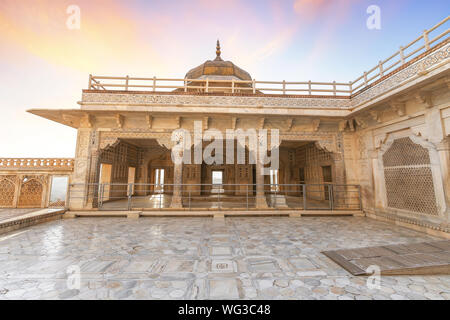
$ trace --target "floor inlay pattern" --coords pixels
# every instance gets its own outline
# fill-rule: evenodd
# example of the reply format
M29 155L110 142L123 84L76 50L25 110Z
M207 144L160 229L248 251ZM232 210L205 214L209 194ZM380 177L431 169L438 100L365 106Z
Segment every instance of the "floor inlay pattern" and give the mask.
M167 218L141 218L137 220L121 218L79 218L71 220L57 220L0 236L0 299L450 299L450 276L381 276L380 287L374 288L367 285L368 277L354 277L320 252L330 250L409 243L439 240L430 236L386 223L358 217L308 217L298 218L276 217L236 217L223 219L178 217Z

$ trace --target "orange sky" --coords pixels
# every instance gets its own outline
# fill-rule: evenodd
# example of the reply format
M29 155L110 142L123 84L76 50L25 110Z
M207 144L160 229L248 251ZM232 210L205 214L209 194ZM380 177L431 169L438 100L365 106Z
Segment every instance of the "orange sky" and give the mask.
M221 41L223 58L234 62L259 80L324 81L350 81L395 51L399 45L408 43L423 31L443 19L450 8L448 1L384 0L183 0L170 1L141 0L0 0L0 97L0 131L2 156L12 157L33 156L74 156L76 131L26 113L29 108L78 108L82 88L86 88L89 74L102 75L160 77L183 77L188 70L215 56L215 42L218 37ZM382 8L383 28L379 32L366 29L367 7L375 2ZM68 5L77 4L81 11L81 30L69 30L66 26Z

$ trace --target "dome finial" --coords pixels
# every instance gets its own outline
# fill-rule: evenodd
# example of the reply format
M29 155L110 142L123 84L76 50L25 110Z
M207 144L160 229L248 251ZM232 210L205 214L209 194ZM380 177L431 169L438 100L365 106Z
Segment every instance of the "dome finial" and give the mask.
M220 42L221 41L217 40L216 51L216 56L217 54L216 59L220 58L218 59L220 59L221 53Z

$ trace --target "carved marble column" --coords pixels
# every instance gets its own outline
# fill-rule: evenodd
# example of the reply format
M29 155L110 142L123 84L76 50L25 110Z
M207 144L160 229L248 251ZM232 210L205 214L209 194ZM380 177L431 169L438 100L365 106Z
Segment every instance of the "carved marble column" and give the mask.
M384 179L384 174L379 164L378 151L377 149L373 149L369 151L369 155L372 165L373 182L374 188L373 192L375 199L374 204L375 208L381 209L386 206L386 193Z
M445 213L448 224L450 221L450 137L446 137L442 142L438 144L437 149L439 156L442 175L444 191L445 195L446 207L446 211Z
M263 173L264 166L263 165L260 161L256 161L256 208L261 209L268 208L267 202L265 197L264 186L264 177L265 177Z
M85 208L88 195L88 188L90 165L90 161L91 151L89 146L93 131L91 128L80 128L78 131L76 153L74 164L74 168L69 195L69 206L70 210L77 210Z
M445 199L441 205L446 206L444 214L448 223L450 220L450 175L449 177L450 166L449 162L450 156L450 146L449 137L445 135L445 130L441 113L441 111L433 105L431 97L428 98L430 102L425 112L426 134L427 140L435 145L438 153L443 185L442 184ZM434 182L436 188L436 181L435 183Z
M171 208L181 208L183 207L182 202L182 194L183 172L183 165L182 161L174 161L174 182L172 200L171 204ZM178 156L181 160L183 156L183 151L177 151L179 152Z

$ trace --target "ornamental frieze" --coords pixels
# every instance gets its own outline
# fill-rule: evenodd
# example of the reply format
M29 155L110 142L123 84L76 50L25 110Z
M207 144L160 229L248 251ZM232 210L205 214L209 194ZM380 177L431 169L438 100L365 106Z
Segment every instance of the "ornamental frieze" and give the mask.
M449 58L450 54L450 45L447 45L425 58L409 66L403 70L398 72L379 84L352 98L351 103L352 107L358 106L367 101L397 87L407 80L422 73L425 70L440 63Z
M137 93L97 93L83 92L82 101L85 104L93 103L98 104L116 104L139 105L175 105L212 106L210 105L228 107L232 106L251 107L260 106L281 107L304 108L335 108L346 109L350 107L350 99L320 98L303 98L271 97L227 96L219 96L163 94Z
M155 139L160 145L170 149L172 145L171 137L172 133L170 132L133 132L101 132L99 148L104 149L109 146L113 146L115 144L121 139ZM320 148L330 152L337 153L343 152L340 147L339 149L338 142L340 141L339 136L336 132L298 132L292 133L280 134L280 142L285 141L305 141L318 142Z

